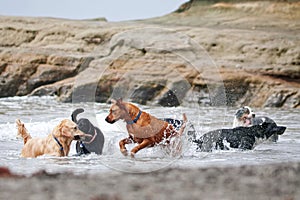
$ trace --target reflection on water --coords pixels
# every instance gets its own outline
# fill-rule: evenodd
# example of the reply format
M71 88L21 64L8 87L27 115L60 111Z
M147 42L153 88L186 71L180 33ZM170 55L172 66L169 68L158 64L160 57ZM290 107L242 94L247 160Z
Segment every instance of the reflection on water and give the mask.
M229 150L231 151L215 151L211 153L199 152L195 151L195 146L184 139L183 155L179 157L173 157L169 156L159 147L144 149L137 153L135 160L129 157L125 157L119 152L118 141L126 136L127 134L123 121L112 125L105 122L104 119L108 112L109 105L105 104L94 104L90 103L74 104L62 103L56 102L53 98L45 97L41 98L33 97L17 97L11 98L0 99L0 165L9 167L14 172L22 174L30 174L40 170L45 170L49 172L72 172L77 174L86 173L103 173L109 171L113 171L117 172L121 171L134 173L147 172L163 169L167 167L191 168L196 167L219 166L229 166L271 163L300 161L300 124L296 122L300 115L299 109L255 109L257 115L267 115L276 121L279 125L283 125L288 127L284 135L282 135L277 143L263 143L251 151ZM14 123L16 118L20 118L25 124L29 132L35 137L44 137L64 118L69 118L73 110L79 107L85 108L85 112L78 116L88 118L101 129L105 136L105 143L103 155L72 156L76 153L73 143L71 148L70 155L62 158L43 156L34 159L20 158L20 153L23 145L23 141L16 138L17 131ZM184 111L187 115L189 121L193 124L199 135L211 130L220 128L231 127L234 113L237 108L228 108L206 107L190 108L186 107L168 108L140 106L142 110L144 110L158 117L166 117L181 118ZM131 144L127 148L130 149L135 145Z

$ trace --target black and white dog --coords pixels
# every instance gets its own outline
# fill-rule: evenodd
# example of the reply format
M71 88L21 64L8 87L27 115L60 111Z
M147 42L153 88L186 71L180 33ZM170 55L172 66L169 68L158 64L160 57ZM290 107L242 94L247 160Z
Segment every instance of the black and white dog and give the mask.
M233 128L239 127L240 126L247 127L249 126L262 124L264 122L268 123L272 123L276 125L275 121L268 117L264 116L257 116L251 108L247 106L244 106L236 111L233 123ZM272 135L269 140L275 142L278 140L278 136L276 133Z
M230 148L238 148L244 150L250 150L254 148L254 145L257 139L266 139L270 137L275 134L279 135L283 134L286 128L282 126L278 126L274 123L263 122L262 124L250 126L251 127L245 127L241 126L231 129L220 129L208 132L203 135L197 140L193 140L197 145L197 151L209 152L215 149L223 150L227 150Z
M188 141L192 142L192 141L196 139L196 132L194 127L192 123L188 123L187 129L187 133ZM169 123L170 124L172 124L175 129L178 130L180 129L183 124L183 120L181 120L170 118L165 118L161 119Z
M251 121L254 117L255 119L255 114L250 107L246 106L240 108L236 111L233 123L233 128L241 126L245 126L243 127L249 126L251 125Z
M77 141L76 144L76 149L77 155L88 154L93 152L97 154L102 154L103 147L104 143L104 136L100 129L92 124L88 119L84 118L77 120L77 115L84 112L84 109L80 108L75 110L74 110L71 116L73 122L77 124L79 129L83 132L92 136L92 137L87 140L81 141Z

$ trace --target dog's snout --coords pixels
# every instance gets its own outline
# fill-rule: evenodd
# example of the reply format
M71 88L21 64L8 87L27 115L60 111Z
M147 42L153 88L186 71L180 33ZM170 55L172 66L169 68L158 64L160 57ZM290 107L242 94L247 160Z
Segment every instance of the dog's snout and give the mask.
M117 121L115 120L111 120L108 115L105 119L105 121L111 124L112 124Z
M252 114L252 118L255 118L255 114Z
M73 139L76 140L84 140L84 139L92 137L92 135L87 134L83 133L82 135L74 135Z

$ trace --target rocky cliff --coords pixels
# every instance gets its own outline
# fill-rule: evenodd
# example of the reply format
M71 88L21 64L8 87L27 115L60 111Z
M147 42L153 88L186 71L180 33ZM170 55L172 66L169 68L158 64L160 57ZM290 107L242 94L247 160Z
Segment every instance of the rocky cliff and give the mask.
M31 95L56 95L60 101L69 102L89 101L104 102L112 97L116 98L120 97L142 104L157 104L165 106L190 105L227 105L231 106L248 105L255 107L281 107L300 108L300 1L243 1L238 3L231 1L224 3L211 3L207 1L190 1L171 14L149 20L112 23L97 19L93 20L73 20L46 18L12 17L0 16L0 97Z

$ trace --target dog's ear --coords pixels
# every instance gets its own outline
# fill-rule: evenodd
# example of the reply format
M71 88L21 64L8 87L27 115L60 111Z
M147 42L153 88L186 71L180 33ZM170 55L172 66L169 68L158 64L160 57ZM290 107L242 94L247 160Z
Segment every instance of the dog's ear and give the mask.
M73 138L73 136L70 130L70 128L63 126L61 129L61 134L66 137L71 138Z
M116 104L118 102L114 99L110 99L109 103L110 102L112 104Z
M241 108L237 110L235 114L235 117L239 119L240 118L241 118L244 113L244 109L242 108Z
M122 97L121 99L120 97L117 101L117 103L123 103Z
M122 98L121 98L117 100L116 103L117 106L122 107L123 105L123 103Z
M73 137L71 131L70 132L70 128L71 127L67 126L67 120L63 120L58 126L58 128L60 135L67 137Z
M127 111L125 102L122 101L122 98L118 99L116 104L119 108Z

